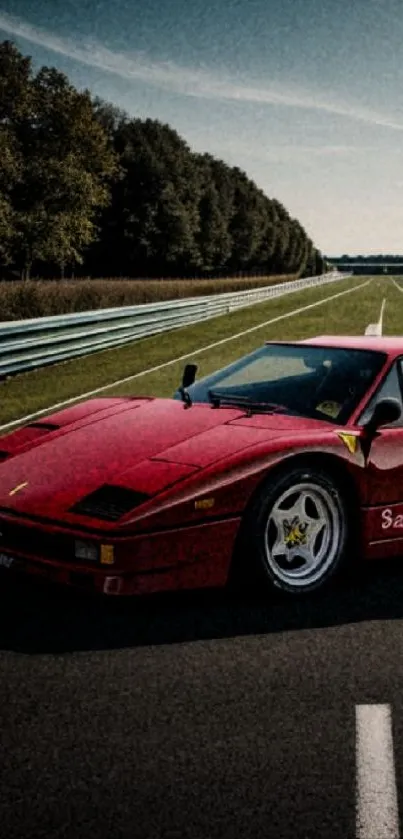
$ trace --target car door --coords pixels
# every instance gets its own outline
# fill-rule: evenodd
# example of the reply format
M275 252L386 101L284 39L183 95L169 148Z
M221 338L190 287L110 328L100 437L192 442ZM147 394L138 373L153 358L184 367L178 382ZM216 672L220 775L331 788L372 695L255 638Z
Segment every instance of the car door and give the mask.
M371 399L359 420L360 425L364 424L369 418L376 403L383 398L390 397L398 399L402 406L402 415L396 422L379 430L372 443L367 460L365 483L365 508L363 518L363 531L364 541L369 555L395 555L403 552L403 358L398 358L392 366L384 381Z

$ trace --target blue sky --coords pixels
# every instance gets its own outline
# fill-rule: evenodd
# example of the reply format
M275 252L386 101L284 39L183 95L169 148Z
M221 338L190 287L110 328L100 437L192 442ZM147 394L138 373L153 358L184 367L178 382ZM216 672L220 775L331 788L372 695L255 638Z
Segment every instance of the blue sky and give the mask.
M326 254L403 252L403 0L0 0L0 39L13 39L24 54L32 55L35 69L44 64L58 67L79 89L84 87L126 109L133 116L157 118L172 125L196 151L206 151L244 170L268 195L282 201L292 215L299 219L318 247Z

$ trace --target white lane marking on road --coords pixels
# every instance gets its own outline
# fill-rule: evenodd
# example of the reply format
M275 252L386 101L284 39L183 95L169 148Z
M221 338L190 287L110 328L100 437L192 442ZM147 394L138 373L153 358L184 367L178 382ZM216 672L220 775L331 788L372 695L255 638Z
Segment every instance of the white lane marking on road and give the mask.
M297 315L347 294L361 289L373 281L370 279L359 285L297 309L283 314L245 330L203 347L197 349L165 362L137 373L82 394L68 399L21 418L0 426L0 432L14 426L26 423L48 413L72 404L81 400L87 399L106 390L119 386L139 377L155 372L168 366L214 348L225 343L238 338L284 319Z
M399 839L399 819L394 760L391 707L386 704L363 704L356 707L356 839Z
M392 278L392 281L396 288L401 292L403 292L403 288L397 283L395 279Z

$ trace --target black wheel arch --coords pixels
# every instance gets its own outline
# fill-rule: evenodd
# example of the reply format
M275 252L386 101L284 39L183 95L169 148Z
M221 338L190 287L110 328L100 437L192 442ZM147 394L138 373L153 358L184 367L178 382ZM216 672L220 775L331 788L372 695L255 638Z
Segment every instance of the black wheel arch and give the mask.
M346 503L349 519L350 540L353 548L359 541L359 520L358 511L360 507L360 496L357 483L346 462L341 458L331 453L318 451L304 453L300 452L290 454L271 468L267 469L250 496L244 509L234 546L232 559L229 572L229 580L238 582L243 572L245 560L243 556L249 521L254 510L256 501L266 483L272 481L296 468L307 468L324 472L335 481Z

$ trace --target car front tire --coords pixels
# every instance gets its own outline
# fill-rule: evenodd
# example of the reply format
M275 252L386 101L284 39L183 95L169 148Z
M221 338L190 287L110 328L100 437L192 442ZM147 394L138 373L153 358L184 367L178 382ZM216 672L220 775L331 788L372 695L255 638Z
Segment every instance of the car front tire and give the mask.
M265 481L259 491L248 514L244 532L248 553L252 552L259 578L290 595L301 595L325 587L343 567L349 538L349 521L346 501L338 481L333 476L318 468L297 467Z

